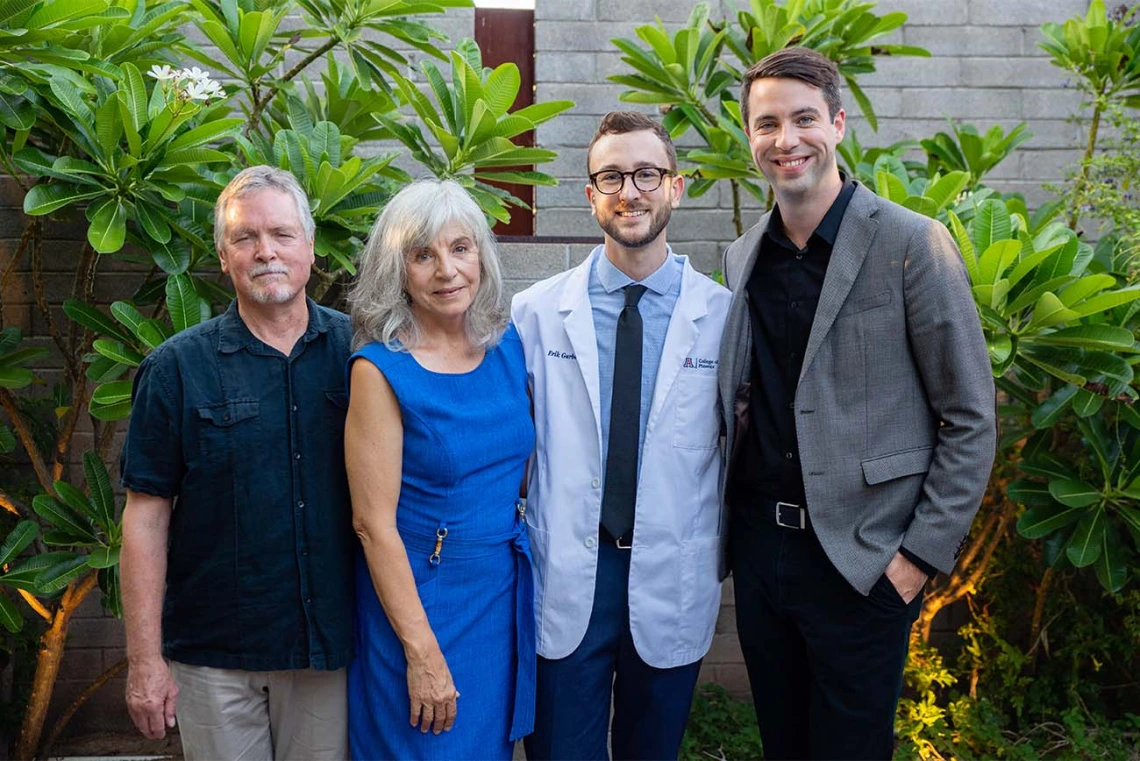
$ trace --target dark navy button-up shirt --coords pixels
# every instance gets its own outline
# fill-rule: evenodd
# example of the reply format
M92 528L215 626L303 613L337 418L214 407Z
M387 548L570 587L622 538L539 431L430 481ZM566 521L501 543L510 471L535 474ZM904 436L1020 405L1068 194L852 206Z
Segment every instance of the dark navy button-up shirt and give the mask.
M342 373L352 345L349 318L308 300L309 324L288 357L256 338L240 318L235 301L224 314L173 336L144 360L134 381L132 416L121 462L122 484L132 491L174 499L169 535L168 563L162 625L164 655L173 660L195 665L244 670L337 669L347 665L352 653L353 551L355 541L343 454L343 435L347 403Z

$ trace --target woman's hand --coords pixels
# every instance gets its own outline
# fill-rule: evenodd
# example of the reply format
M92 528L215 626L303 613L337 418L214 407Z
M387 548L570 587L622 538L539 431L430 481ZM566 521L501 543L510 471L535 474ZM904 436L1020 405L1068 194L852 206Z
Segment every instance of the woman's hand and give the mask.
M442 731L449 731L453 726L456 716L458 692L455 687L449 669L441 651L436 646L423 656L417 657L408 655L407 678L410 701L410 722L412 726L420 725L421 732L425 733L430 729L437 735Z

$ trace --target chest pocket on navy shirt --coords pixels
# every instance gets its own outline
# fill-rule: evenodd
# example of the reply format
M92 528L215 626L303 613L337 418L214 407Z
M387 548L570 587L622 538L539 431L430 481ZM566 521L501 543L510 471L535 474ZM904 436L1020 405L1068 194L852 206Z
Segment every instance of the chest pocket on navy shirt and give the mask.
M243 399L196 407L199 423L198 458L214 467L229 467L242 452L248 453L254 451L259 445L260 416L259 401L255 399Z

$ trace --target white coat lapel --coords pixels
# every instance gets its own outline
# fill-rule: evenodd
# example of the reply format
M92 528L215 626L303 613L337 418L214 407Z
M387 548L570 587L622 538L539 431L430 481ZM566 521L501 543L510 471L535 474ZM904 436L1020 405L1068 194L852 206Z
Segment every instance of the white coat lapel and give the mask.
M590 257L573 271L566 283L559 306L559 311L564 314L563 327L572 347L593 411L599 446L601 441L600 410L600 387L597 342L592 309L588 292L589 275L594 257Z
M877 197L863 186L858 186L841 223L825 276L815 316L804 355L800 379L808 372L814 357L835 320L853 285L876 233L878 223L872 216L877 209L874 202Z
M669 323L659 363L649 418L650 423L656 419L682 366L685 357L689 356L699 334L697 322L707 314L707 302L694 292L696 274L686 256L684 262L680 292Z

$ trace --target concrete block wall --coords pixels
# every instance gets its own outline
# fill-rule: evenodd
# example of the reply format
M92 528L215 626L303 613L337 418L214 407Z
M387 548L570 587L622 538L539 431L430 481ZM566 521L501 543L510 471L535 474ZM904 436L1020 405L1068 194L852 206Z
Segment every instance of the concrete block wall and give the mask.
M910 20L890 41L927 47L933 58L878 59L878 71L861 79L880 119L879 134L872 133L855 105L848 102L849 122L865 145L884 145L897 140L923 138L946 128L946 117L961 118L984 129L995 123L1008 128L1025 119L1036 136L992 175L999 189L1021 191L1033 205L1049 198L1041 184L1061 181L1066 166L1076 160L1080 129L1066 119L1081 106L1079 97L1037 47L1039 25L1085 12L1088 0L880 0L878 11L906 11ZM538 188L537 235L601 239L584 198L585 148L602 114L623 106L617 98L623 88L606 81L605 76L625 70L611 37L635 37L634 29L656 14L671 31L685 23L694 0L654 0L647 4L602 0L538 0L536 12L536 94L538 101L565 98L578 104L569 113L539 128L538 143L559 152L559 159L544 168L562 181L556 188ZM123 657L122 624L105 616L93 596L76 614L48 725L90 680ZM717 267L721 250L734 238L729 185L722 183L700 199L686 199L669 226L669 240L677 251L691 255L698 269L708 272ZM510 294L581 262L593 245L585 243L509 243L502 246L503 269ZM739 696L749 692L736 637L731 582L725 585L721 618L700 678L719 682ZM83 238L84 227L76 218L49 226L51 240L45 244L48 297L58 320L64 319L58 306L70 288L72 273L68 268ZM110 682L72 721L70 733L131 727L123 703L123 677ZM19 263L3 294L3 326L21 326L26 334L44 336L43 320L34 306L27 263ZM13 255L23 226L22 195L12 182L0 182L0 272ZM127 295L131 278L101 277L96 298L105 303ZM451 11L441 25L452 39L472 35L472 13ZM944 630L957 627L962 611L953 611L939 623ZM713 0L714 16L735 7L733 0ZM758 215L754 204L745 210L746 226ZM79 431L79 451L91 433Z
M1081 129L1068 118L1080 108L1080 95L1066 86L1066 73L1052 65L1038 46L1040 24L1061 21L1087 10L1087 0L880 0L876 12L907 12L908 22L885 41L925 47L932 57L877 58L877 71L859 79L879 118L879 133L873 132L848 93L844 93L849 129L855 130L863 146L886 145L903 139L920 139L948 129L947 117L967 121L983 131L996 123L1008 130L1024 119L1035 136L989 176L997 190L1023 192L1033 207L1050 198L1042 184L1059 182L1080 153ZM671 33L684 25L695 0L656 0L648 5L608 0L538 0L536 11L536 76L538 100L569 98L578 105L559 120L539 127L538 142L560 154L551 171L562 184L538 190L537 235L581 235L591 222L583 193L585 182L585 148L602 114L617 108L639 108L655 114L653 107L624 105L618 99L625 87L608 82L606 76L630 71L610 40L616 37L636 39L635 27L651 22L654 13ZM674 215L667 235L674 248L710 262L735 236L731 219L731 198L728 183L721 183L700 199L686 199ZM747 4L713 0L713 16ZM746 227L757 219L754 202L743 220ZM692 144L689 134L680 143Z

